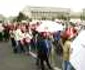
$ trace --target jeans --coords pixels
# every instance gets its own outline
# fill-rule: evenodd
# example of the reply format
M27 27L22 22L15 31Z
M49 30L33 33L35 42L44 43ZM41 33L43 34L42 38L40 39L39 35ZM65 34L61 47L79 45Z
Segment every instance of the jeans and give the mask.
M25 52L29 52L30 50L29 51L30 45L30 43L25 43L24 47L23 47L25 51Z
M19 41L14 41L16 42L16 46L17 52L18 54L20 52Z
M17 52L16 42L14 38L11 38L11 40L13 51L14 53L18 53Z
M65 60L63 61L62 70L74 70L71 68L73 68L70 62Z
M24 52L23 45L19 42L21 41L16 41L16 44L17 52L20 53Z

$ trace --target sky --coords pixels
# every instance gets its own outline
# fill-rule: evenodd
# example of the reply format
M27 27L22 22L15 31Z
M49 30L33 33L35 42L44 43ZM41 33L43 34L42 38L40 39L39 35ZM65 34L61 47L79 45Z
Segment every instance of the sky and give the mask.
M85 8L85 0L0 0L0 14L2 14L7 17L12 16L17 16L19 12L20 11L26 6L39 6L42 7L40 6L47 7L59 7L66 8L70 8L74 11L76 12L81 11L81 9Z

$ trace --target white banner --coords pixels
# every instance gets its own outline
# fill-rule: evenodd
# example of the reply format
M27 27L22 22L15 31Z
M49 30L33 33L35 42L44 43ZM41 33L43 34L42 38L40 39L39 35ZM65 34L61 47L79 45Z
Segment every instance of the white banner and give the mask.
M81 31L79 35L77 37L73 42L71 45L71 46L73 49L70 59L70 61L73 66L76 70L85 70L85 30Z

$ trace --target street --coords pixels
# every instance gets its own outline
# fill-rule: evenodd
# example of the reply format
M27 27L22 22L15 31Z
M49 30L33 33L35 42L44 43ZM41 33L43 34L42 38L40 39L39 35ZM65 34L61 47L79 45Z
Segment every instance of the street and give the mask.
M40 70L39 67L38 67L35 65L36 61L36 59L31 56L27 56L23 54L14 54L12 51L11 43L9 42L0 42L0 70ZM57 69L55 70L59 70L61 69ZM58 64L60 64L59 62ZM47 69L46 68L46 70L47 70Z
M10 44L2 42L0 44L0 70L36 70L36 67L34 58L33 58L30 56L26 56L22 54L21 55L19 54L14 54L12 51L11 44L9 43Z

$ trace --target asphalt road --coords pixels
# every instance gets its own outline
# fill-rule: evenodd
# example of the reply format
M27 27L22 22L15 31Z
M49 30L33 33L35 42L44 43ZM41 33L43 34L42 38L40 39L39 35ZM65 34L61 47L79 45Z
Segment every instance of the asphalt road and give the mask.
M12 51L11 43L10 42L0 42L0 70L40 70L35 64L36 63L36 59L31 56L27 56L23 54L15 54ZM60 68L61 68L61 60L60 61L58 59L56 59L57 61L56 63L57 63L57 66ZM56 69L56 70L60 70L60 69ZM59 61L59 62L58 62Z
M14 54L12 51L11 44L9 43L0 42L0 70L38 70L35 64L35 59L30 56L28 56L21 54Z

